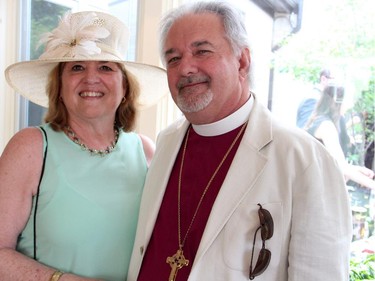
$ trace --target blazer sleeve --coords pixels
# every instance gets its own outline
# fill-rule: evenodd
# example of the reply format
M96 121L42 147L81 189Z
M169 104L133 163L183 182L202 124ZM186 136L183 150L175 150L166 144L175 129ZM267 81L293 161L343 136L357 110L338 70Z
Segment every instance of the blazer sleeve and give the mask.
M291 235L289 247L289 257L288 280L291 281L303 280L307 281L319 280L332 281L349 279L349 261L350 245L352 230L350 206L348 194L343 176L333 159L326 153L317 153L310 165L297 176L294 183L291 225Z

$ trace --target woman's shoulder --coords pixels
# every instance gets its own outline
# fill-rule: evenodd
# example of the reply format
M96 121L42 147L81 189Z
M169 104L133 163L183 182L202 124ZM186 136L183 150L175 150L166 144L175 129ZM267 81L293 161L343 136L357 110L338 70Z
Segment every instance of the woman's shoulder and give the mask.
M14 134L14 135L10 140L7 145L7 147L16 147L18 151L19 150L28 150L37 148L41 146L43 142L43 138L42 135L41 130L36 127L30 127L22 129L21 130Z
M8 177L2 179L6 180L13 175L19 175L21 170L24 177L19 177L11 183L16 186L19 182L25 183L26 179L28 179L27 185L34 190L38 177L40 174L43 156L43 139L41 131L37 128L25 128L16 133L7 144L0 158L0 167L8 171Z
M335 126L335 125L332 120L328 118L325 118L320 121L320 126L318 127L331 130L334 129L336 132L337 130Z
M148 166L149 166L153 157L155 150L155 144L152 139L147 136L140 134L139 133L140 140L141 138L143 148L147 162Z
M10 140L3 151L2 158L9 157L9 159L17 159L28 162L33 160L37 155L37 159L43 155L42 150L43 152L43 137L41 132L38 128L32 127L22 129L15 134Z
M324 142L324 139L330 138L334 138L338 137L338 133L336 128L335 125L332 120L328 119L325 119L320 122L319 126L317 126L315 133L315 135L318 139L322 139Z

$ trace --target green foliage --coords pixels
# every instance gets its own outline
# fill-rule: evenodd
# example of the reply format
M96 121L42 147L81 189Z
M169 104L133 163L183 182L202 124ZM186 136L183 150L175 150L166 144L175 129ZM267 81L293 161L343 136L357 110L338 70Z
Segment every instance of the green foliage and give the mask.
M58 19L57 15L63 15L68 9L62 6L54 4L50 2L42 0L33 0L31 15L31 42L30 46L31 54L30 52L31 59L35 59L39 57L43 52L43 48L38 46L39 44L40 36L45 33L54 30L52 29L58 25L59 17Z
M358 99L354 106L354 111L361 112L364 118L363 126L363 130L365 134L366 140L366 146L374 140L374 135L375 107L374 109L375 103L374 99L375 95L375 69L373 66L372 71L372 78L369 82L369 86L367 90L362 91L361 95Z
M364 142L362 149L358 149L354 154L348 156L349 161L358 164L363 165L363 156L369 148L370 144L374 141L375 137L374 129L375 119L375 67L371 67L371 78L368 85L367 89L362 91L360 95L355 103L353 107L348 113L349 116L359 115L361 119L361 123L354 124L352 128L354 135L361 135Z
M375 280L375 254L371 254L366 256L362 261L362 259L352 258L350 261L350 281L369 280Z
M329 65L334 65L341 70L344 71L360 66L359 71L368 71L370 66L374 65L375 27L375 10L373 7L373 0L343 0L339 1L318 1L325 5L320 5L316 15L314 16L313 29L309 30L308 27L304 27L306 19L303 14L301 31L285 40L282 47L276 52L275 57L278 72L286 73L290 73L297 79L307 82L316 83L317 75L322 67ZM365 85L368 81L363 81Z

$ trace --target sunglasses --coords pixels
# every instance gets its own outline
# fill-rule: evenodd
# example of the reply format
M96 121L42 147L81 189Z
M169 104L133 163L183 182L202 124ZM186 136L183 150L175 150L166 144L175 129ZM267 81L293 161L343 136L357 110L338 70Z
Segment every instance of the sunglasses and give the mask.
M269 211L263 208L261 204L258 204L260 208L259 207L258 213L260 222L260 226L257 229L254 235L253 244L252 254L251 258L250 267L249 279L252 280L257 276L263 273L267 268L270 262L271 258L271 252L265 248L265 241L270 239L273 235L273 220L271 215ZM256 237L259 230L261 230L262 248L259 253L258 259L254 268L252 267L253 263L254 252Z

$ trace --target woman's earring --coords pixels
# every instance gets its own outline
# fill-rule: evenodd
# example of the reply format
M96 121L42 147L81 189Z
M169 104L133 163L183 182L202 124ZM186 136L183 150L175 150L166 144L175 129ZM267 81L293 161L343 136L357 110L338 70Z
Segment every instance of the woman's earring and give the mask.
M124 96L121 101L122 104L125 103L126 99L125 96Z

